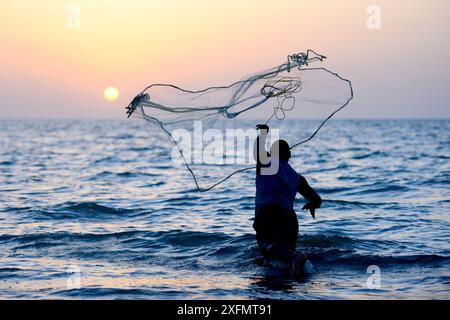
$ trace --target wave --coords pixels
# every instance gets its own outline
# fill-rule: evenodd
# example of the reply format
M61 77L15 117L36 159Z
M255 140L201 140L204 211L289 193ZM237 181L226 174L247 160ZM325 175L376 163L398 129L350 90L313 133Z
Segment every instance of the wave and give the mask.
M384 182L380 183L376 183L372 185L366 186L361 186L357 188L340 188L343 189L338 191L352 191L350 192L346 192L347 195L351 195L372 194L376 194L378 193L383 194L395 192L404 192L408 190L410 190L410 188L406 186L402 186L394 184L391 184Z
M337 165L336 166L327 168L328 167L322 167L318 169L314 169L308 170L309 175L310 174L317 173L321 173L333 171L337 171L343 169L348 169L352 166L349 164L345 163L341 163Z
M150 297L156 297L159 299L170 299L171 293L172 295L183 294L183 292L172 291L166 290L161 290L161 287L154 290L148 288L144 289L129 288L91 287L82 287L78 289L61 290L52 292L53 295L64 297L73 298L77 298L81 297L85 298L104 299L108 299L120 297L120 299L135 299L139 298L144 299Z
M217 232L203 232L179 230L159 231L132 230L126 231L106 233L77 233L71 232L35 233L21 234L17 235L7 234L0 235L0 242L4 244L12 242L21 246L15 248L36 247L59 245L67 244L69 246L78 242L96 242L109 240L113 239L125 244L127 248L142 247L146 245L148 248L156 246L159 248L168 247L191 248L201 246L211 246L209 247L219 246L226 243L239 243L244 239L254 239L254 235L247 235L239 237L234 237L225 233Z
M113 156L108 156L98 159L96 159L91 162L91 165L101 164L105 163L109 164L116 158Z
M230 239L232 236L228 235L224 233L216 232L198 232L194 231L174 230L169 231L164 231L156 232L152 233L152 237L157 239L164 244L177 246L184 247L195 247L203 245L211 245L221 243Z
M317 192L320 194L328 194L344 192L355 190L355 188L351 187L333 187L329 188L323 188L317 189Z
M310 235L306 234L300 236L298 240L299 245L306 248L311 247L322 247L341 246L345 246L350 245L356 241L350 237L335 235L316 235L318 234Z
M135 214L137 210L110 207L108 206L99 204L95 202L65 202L60 204L43 207L10 207L3 210L5 212L12 212L25 215L26 217L38 220L50 220L73 219L92 219L115 218L119 218Z
M396 256L390 255L385 256L379 255L368 255L355 253L353 250L346 250L332 249L317 253L308 253L309 258L316 263L327 264L333 264L337 266L359 266L366 267L372 265L378 265L379 267L388 266L390 267L404 265L429 265L435 263L450 263L450 257L434 254L400 255Z
M28 273L26 269L17 268L13 267L3 267L5 268L0 268L0 280L3 279L7 280L10 279L12 278L10 277L19 277L24 278L28 277Z
M363 207L364 209L373 208L385 206L387 205L386 203L376 202L369 202L351 201L341 200L325 199L322 201L328 205L340 207L345 206L346 208L351 207L358 208L362 209ZM389 202L388 206L389 205L394 205L399 203L397 203Z
M118 214L133 211L128 209L119 209L110 207L103 205L98 204L95 202L67 202L57 206L58 209L61 210L78 213L101 214Z
M17 162L13 161L2 161L1 160L0 165L9 166L11 166L15 164Z
M238 236L220 232L209 232L189 231L176 229L167 231L156 231L136 230L106 233L74 233L68 232L38 233L15 235L5 234L0 236L0 243L14 245L14 249L34 249L57 246L78 247L80 243L94 243L98 246L100 242L104 242L106 247L114 239L114 248L109 247L101 253L92 252L88 253L100 256L104 254L108 255L129 254L129 250L143 250L148 255L160 255L163 251L170 256L170 252L176 252L184 255L179 257L208 256L215 256L220 257L231 256L238 260L248 261L249 258L254 258L258 253L255 234L245 234ZM367 266L373 264L381 266L395 265L428 264L446 262L450 262L450 257L436 254L374 255L363 253L371 250L360 251L362 248L382 246L393 249L399 245L394 241L355 239L347 236L333 235L310 234L299 237L298 244L298 249L306 252L312 261L321 264L352 265Z
M28 244L32 247L39 247L41 243L45 246L51 246L57 244L66 244L69 246L77 241L98 241L103 240L127 238L139 235L145 233L144 231L121 231L123 232L105 233L101 233L97 234L93 233L82 233L60 232L56 232L50 233L46 232L15 235L11 234L6 234L0 235L0 242L4 243L13 242L21 244Z
M133 172L129 171L119 172L104 171L90 177L89 179L92 180L96 180L100 178L109 177L123 177L127 178L138 177L156 177L160 176L160 174L145 172Z
M128 267L137 269L168 270L174 274L211 272L215 274L228 272L253 274L263 272L258 264L260 257L254 234L233 235L220 232L211 232L189 231L176 229L165 231L154 231L138 230L95 234L62 232L52 233L41 233L18 235L0 235L0 245L10 249L16 254L26 254L26 250L33 251L33 254L45 254L58 259L81 261L88 264L92 261L98 262L102 261L119 265L123 263ZM310 234L301 236L298 243L300 250L305 251L318 272L326 272L332 270L345 273L364 272L369 265L376 265L382 268L399 268L403 270L414 268L450 266L450 257L434 254L377 255L368 250L362 252L354 249L362 242L372 241L337 235ZM142 287L134 291L135 288L119 289L104 287L86 287L79 290L60 290L53 295L95 297L109 296L146 295L155 296L156 292L144 292ZM5 268L0 270L0 279L26 279L33 275L24 269ZM47 270L51 277L55 276L54 270Z
M379 151L375 151L373 152L357 155L352 156L351 159L358 160L360 160L375 157L389 157L389 154L386 152Z

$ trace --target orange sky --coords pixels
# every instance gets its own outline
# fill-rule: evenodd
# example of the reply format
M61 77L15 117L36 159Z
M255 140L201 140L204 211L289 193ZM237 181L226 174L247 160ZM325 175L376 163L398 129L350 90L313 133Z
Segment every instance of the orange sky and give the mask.
M0 118L124 118L123 107L144 87L154 82L167 82L193 89L233 82L245 76L284 62L288 54L311 48L329 57L326 63L327 67L354 81L355 98L350 108L340 115L347 118L435 117L450 117L448 84L450 79L448 31L450 26L450 1L392 0L369 1L361 0L318 1L288 0L265 1L209 0L0 0ZM373 3L379 5L381 12L381 29L374 31L367 28L367 7ZM69 30L66 25L69 16L66 9L71 5L77 5L81 10L80 29ZM102 93L106 86L116 86L121 92L120 99L113 103L104 101Z

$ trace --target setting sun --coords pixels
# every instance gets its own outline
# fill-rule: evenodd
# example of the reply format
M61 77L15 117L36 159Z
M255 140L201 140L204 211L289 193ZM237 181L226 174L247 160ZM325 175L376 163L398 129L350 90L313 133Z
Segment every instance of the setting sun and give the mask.
M107 87L106 89L105 87L103 94L104 98L108 101L115 101L119 96L119 91L117 88L113 87Z

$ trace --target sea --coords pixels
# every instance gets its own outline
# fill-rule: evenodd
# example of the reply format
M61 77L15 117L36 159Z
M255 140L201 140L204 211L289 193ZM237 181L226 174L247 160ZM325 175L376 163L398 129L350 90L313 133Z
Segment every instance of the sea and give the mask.
M314 266L315 273L295 278L260 263L260 257L252 224L254 216L255 172L250 170L237 174L208 192L198 192L189 170L171 162L172 149L161 129L138 119L121 120L0 120L0 299L268 299L287 300L322 299L450 299L450 120L330 120L313 139L293 151L292 165L322 197L323 202L314 219L301 209L306 201L299 194L295 207L299 222L298 250L305 252ZM296 141L295 132L302 130L303 121L285 121L283 137L290 143Z

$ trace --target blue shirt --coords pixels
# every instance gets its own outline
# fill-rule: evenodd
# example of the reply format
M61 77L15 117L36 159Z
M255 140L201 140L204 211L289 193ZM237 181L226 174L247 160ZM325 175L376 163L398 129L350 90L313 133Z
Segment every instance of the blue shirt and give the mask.
M280 161L278 171L276 174L270 175L265 175L257 174L256 179L256 189L255 206L257 211L264 206L270 204L277 204L289 210L293 210L294 202L300 181L302 176L293 169L287 161Z

